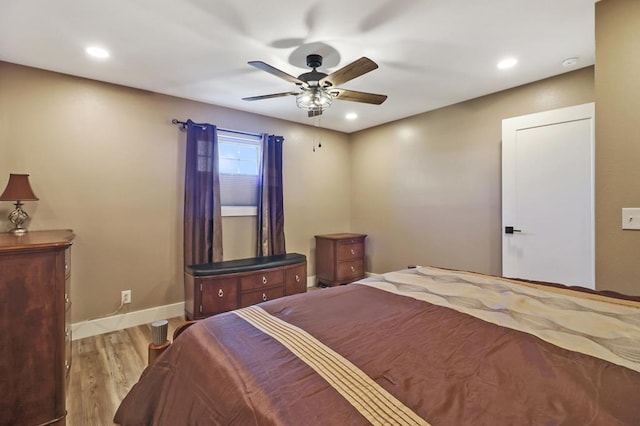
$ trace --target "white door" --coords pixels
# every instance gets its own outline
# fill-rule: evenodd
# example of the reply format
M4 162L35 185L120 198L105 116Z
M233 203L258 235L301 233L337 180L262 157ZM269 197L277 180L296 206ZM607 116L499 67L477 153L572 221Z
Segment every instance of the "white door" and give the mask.
M594 103L502 120L502 160L503 276L551 282L595 288L594 255Z

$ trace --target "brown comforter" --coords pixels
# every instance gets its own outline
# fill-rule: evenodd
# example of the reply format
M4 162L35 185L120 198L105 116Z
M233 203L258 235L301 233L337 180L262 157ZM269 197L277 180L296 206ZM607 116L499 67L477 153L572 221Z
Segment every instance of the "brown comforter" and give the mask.
M589 324L592 306L570 296L540 293L538 289L513 290L511 280L499 280L496 294L483 303L467 285L471 285L479 292L492 285L476 274L455 276L452 272L429 268L365 280L370 282L311 292L263 303L252 311L275 319L283 334L308 333L301 347L318 344L367 377L360 382L319 374L324 357L301 357L289 346L235 312L217 315L192 326L146 371L119 407L114 422L124 425L352 425L378 423L378 414L350 394L349 389L365 388L382 391L383 406L390 400L401 402L407 414L385 422L400 424L464 425L640 425L640 358L639 343L635 338L640 332L640 307L632 303L619 307L602 300L594 301L598 324L611 320L620 326L588 335L581 327ZM531 312L544 311L540 317L521 307L531 305ZM551 319L555 308L562 320ZM578 323L575 331L570 328L574 317ZM430 282L424 285L415 280L426 278ZM528 323L522 331L516 323ZM388 410L396 413L400 411L396 405Z

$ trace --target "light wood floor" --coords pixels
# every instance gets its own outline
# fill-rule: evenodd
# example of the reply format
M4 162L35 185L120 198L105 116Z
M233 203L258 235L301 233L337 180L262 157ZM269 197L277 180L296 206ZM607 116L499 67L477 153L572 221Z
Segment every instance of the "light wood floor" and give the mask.
M151 329L148 324L101 335L72 341L72 365L67 393L67 426L92 426L113 425L112 419L117 407L128 391L137 381L147 364L148 346L151 341ZM184 317L170 318L168 335L172 336L174 329L184 321Z

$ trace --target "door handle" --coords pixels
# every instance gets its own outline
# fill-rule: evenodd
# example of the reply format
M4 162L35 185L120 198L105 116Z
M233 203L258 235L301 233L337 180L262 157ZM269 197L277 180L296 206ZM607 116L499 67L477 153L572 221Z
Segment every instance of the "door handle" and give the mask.
M518 229L514 229L514 227L512 226L506 226L505 229L505 233L508 234L518 233L522 232L522 231Z

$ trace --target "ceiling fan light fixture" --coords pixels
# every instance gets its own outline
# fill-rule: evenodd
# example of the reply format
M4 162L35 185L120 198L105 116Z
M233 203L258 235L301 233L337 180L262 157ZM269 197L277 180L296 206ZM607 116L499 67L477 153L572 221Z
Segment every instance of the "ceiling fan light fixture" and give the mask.
M321 87L310 87L299 94L296 98L296 103L299 108L311 111L323 111L331 105L333 98L327 90Z

